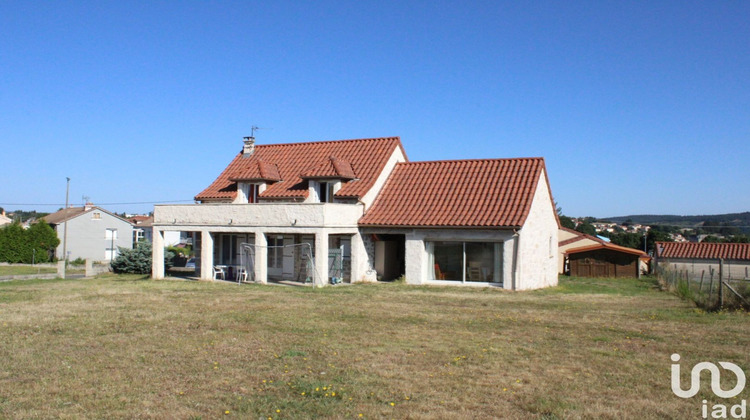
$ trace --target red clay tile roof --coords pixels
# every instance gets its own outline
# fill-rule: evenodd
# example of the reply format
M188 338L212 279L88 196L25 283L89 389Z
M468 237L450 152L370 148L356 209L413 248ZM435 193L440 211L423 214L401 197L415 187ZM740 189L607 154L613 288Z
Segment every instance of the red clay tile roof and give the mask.
M703 243L681 242L657 242L656 247L657 253L657 257L662 258L706 259L750 260L750 244L746 243Z
M345 179L350 180L356 178L355 174L350 163L344 160L336 158L335 156L330 156L330 157L319 163L312 166L301 174L301 178L306 179Z
M360 226L427 227L519 227L523 225L529 212L540 175L546 171L543 158L518 158L514 159L491 159L398 163L394 169L373 205L359 221Z
M275 164L264 162L255 155L244 157L241 159L247 159L237 171L230 175L230 181L269 181L273 182L280 181L281 177L279 173L278 168Z
M299 176L310 167L311 162L323 162L333 156L349 162L358 179L345 182L335 196L339 198L360 198L371 188L391 155L398 147L406 155L398 137L383 138L264 145L255 145L253 157L267 162L271 162L277 166L281 181L270 184L260 197L269 199L305 199L308 195L308 183ZM231 178L238 173L242 173L251 160L243 157L241 151L212 184L194 198L200 201L210 201L214 200L229 201L235 198L237 185Z
M643 258L648 258L648 255L644 252L640 250L621 246L601 241L600 244L581 247L567 250L564 254L573 254L595 250L600 249L607 249L630 254L637 255Z

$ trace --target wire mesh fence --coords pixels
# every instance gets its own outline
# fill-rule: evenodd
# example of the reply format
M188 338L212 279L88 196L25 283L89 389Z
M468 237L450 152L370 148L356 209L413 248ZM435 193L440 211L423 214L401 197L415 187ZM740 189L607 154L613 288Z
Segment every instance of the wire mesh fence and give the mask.
M725 270L723 261L719 261L718 267L698 270L692 270L685 268L662 266L657 267L656 272L658 280L662 286L682 297L693 301L700 307L707 310L734 309L750 310L750 278L746 270L743 276L731 275Z

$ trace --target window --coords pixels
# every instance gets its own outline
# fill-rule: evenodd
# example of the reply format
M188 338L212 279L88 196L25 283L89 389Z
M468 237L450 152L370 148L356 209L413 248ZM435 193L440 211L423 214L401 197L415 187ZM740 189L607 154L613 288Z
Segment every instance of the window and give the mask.
M105 231L105 239L110 240L117 240L117 229L111 228L107 228Z
M258 191L259 185L257 184L249 184L249 187L247 193L248 203L257 203L258 201Z
M238 193L240 192L243 194L238 194L240 203L244 200L248 203L258 203L259 188L259 184L251 184L239 182L238 187ZM244 194L244 199L242 197Z
M334 183L330 182L319 182L318 189L318 195L320 203L333 203L333 189Z
M493 282L502 283L502 243L482 242L436 241L426 243L429 255L430 279L435 280L466 282L489 283Z
M94 212L92 215L92 219L95 220L101 220L101 213L99 212Z
M282 268L283 258L283 236L273 236L268 238L268 268Z

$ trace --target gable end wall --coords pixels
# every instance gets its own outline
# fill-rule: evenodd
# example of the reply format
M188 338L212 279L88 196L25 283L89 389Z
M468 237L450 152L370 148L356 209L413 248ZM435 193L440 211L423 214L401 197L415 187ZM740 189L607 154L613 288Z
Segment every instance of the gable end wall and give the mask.
M529 213L523 227L518 234L520 238L518 264L516 268L516 290L541 288L557 285L558 257L558 226L551 195L547 184L546 171L542 171L537 184L536 189Z

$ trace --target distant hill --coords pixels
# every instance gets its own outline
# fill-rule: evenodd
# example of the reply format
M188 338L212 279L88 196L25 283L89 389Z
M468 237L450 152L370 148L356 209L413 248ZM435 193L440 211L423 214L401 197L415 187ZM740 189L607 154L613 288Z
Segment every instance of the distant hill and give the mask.
M750 232L750 212L744 212L742 213L734 213L714 215L701 215L691 216L669 215L635 215L611 217L597 219L600 221L608 221L616 223L622 223L628 221L638 224L653 225L667 225L688 228L726 226L736 227L746 233Z

